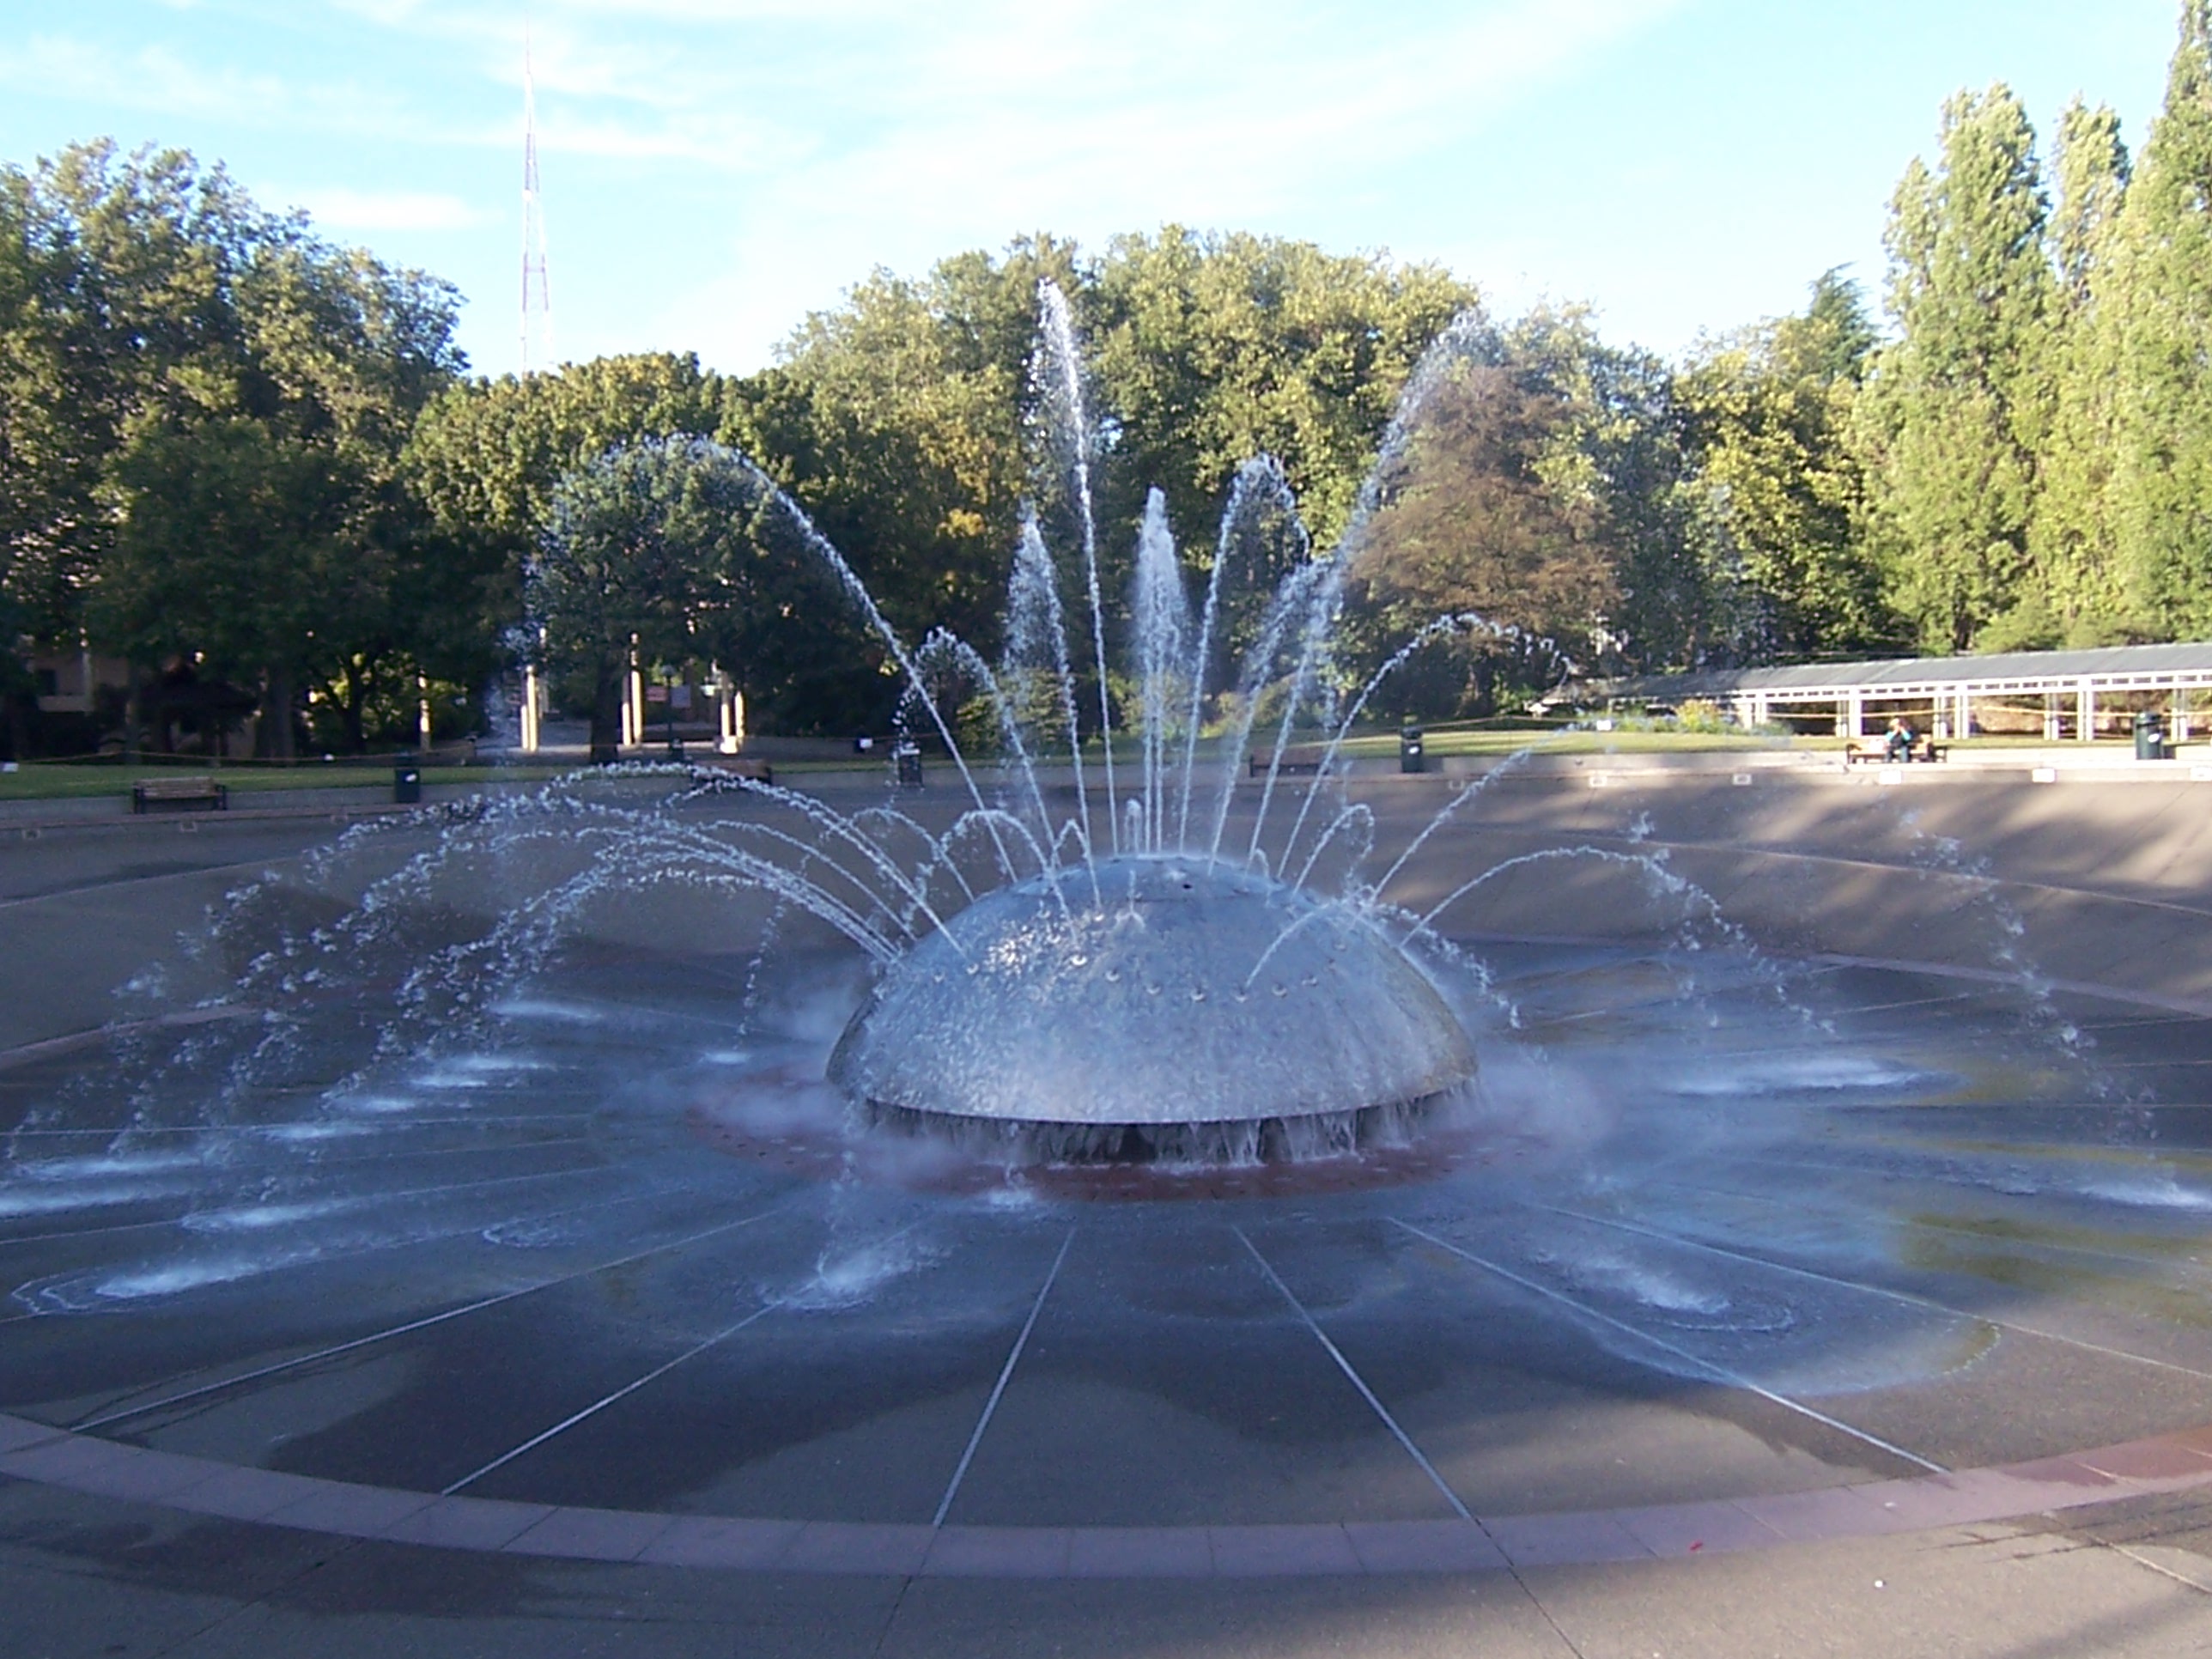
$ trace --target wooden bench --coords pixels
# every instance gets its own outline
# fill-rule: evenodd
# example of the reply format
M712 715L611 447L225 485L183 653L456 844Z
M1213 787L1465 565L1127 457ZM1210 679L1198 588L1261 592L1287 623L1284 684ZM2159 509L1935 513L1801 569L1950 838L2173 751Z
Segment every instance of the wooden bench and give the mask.
M717 754L701 758L700 763L703 768L744 780L766 784L773 784L773 770L770 762L763 757L725 756Z
M156 806L174 806L183 811L200 807L215 811L228 810L228 787L211 776L193 776L140 780L132 785L132 812L142 815Z
M1847 744L1844 753L1847 766L1856 764L1892 764L1886 743L1863 745L1854 741ZM1931 737L1917 739L1908 750L1905 760L1909 763L1932 763L1948 760L1948 746L1937 744Z
M1279 775L1316 775L1319 773L1326 750L1323 745L1310 744L1287 747L1281 751L1279 762L1274 769ZM1270 769L1271 754L1255 750L1249 757L1249 776L1258 777L1266 776Z

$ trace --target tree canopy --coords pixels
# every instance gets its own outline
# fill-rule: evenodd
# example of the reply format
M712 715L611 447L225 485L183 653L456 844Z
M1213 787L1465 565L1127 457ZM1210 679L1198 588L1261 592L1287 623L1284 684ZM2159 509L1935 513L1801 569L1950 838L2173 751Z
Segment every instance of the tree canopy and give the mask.
M88 641L152 670L168 665L252 686L263 696L268 748L290 753L298 695L313 689L359 715L372 682L402 656L415 672L453 670L483 653L437 635L441 592L398 459L419 412L465 366L451 343L456 295L442 283L320 241L302 217L264 212L222 173L178 151L122 154L97 143L0 179L0 584L21 635L34 644Z
M1880 316L1843 270L1819 275L1800 310L1714 334L1674 362L1612 339L1574 306L1487 315L1474 287L1442 268L1273 237L1169 226L1087 249L1040 233L905 275L878 270L796 327L767 368L732 377L678 353L603 358L522 378L471 378L453 344L456 294L256 205L222 171L181 153L88 143L0 174L0 684L16 750L29 740L32 655L89 647L130 659L141 724L165 741L179 682L259 710L263 749L282 756L299 732L359 749L401 725L427 679L460 707L528 650L555 668L562 697L606 730L609 653L682 653L732 673L768 728L836 732L890 719L901 686L793 515L808 514L910 640L949 628L990 659L1000 650L1007 577L1026 526L1073 553L1061 365L1038 358L1042 282L1066 297L1109 626L1127 631L1139 518L1156 489L1199 580L1239 477L1267 480L1264 518L1231 526L1243 592L1329 549L1368 508L1348 585L1346 675L1362 673L1439 612L1477 612L1581 662L1648 668L1921 649L1958 651L2204 635L2212 620L2212 0L2185 0L2162 110L2132 155L2112 110L2076 99L2041 143L2022 101L2003 85L1955 94L1891 198ZM1535 668L1469 635L1403 683L1407 713L1485 709ZM744 453L791 501L774 513L702 459L708 440ZM1395 410L1418 372L1426 398L1385 453Z

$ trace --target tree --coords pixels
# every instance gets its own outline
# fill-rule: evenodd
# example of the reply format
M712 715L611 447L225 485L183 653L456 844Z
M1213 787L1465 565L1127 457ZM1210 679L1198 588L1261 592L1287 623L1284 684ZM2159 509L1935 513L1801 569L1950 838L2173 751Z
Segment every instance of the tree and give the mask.
M125 160L104 143L74 147L32 167L0 170L0 529L7 538L0 578L34 640L74 646L82 623L83 596L114 538L117 516L105 494L111 466L139 422L220 400L237 380L238 326L226 300L227 276L269 226L218 168L204 172L184 153L143 151Z
M319 241L303 216L266 214L222 173L177 150L119 155L106 143L76 147L31 170L0 171L0 217L11 231L0 266L0 412L9 465L0 471L8 558L0 576L35 639L75 645L81 629L129 653L143 672L177 660L258 682L272 752L290 753L295 695L309 683L330 685L419 646L391 592L421 549L396 459L420 407L461 365L451 343L455 296L444 283ZM310 594L317 612L313 647L281 639L287 619ZM198 512L238 528L236 545L195 532ZM179 560L200 574L195 584L179 584Z
M1109 435L1115 495L1109 511L1117 527L1133 532L1146 489L1164 491L1171 520L1193 540L1212 530L1238 466L1256 454L1280 459L1318 547L1329 547L1342 532L1403 386L1424 353L1455 316L1477 304L1475 290L1437 265L1398 264L1384 256L1332 256L1310 243L1246 234L1205 235L1170 225L1155 235L1115 238L1079 301Z
M2034 153L2034 135L2017 97L2000 84L1980 94L1960 92L1944 106L1940 169L1913 162L1893 198L1887 240L1891 259L1888 307L1900 337L1876 356L1858 407L1857 442L1871 480L1867 526L1887 562L1890 597L1929 650L1963 651L2026 591L2037 458L2048 434L2047 337L2053 285L2043 245L2048 213Z
M1382 477L1382 504L1353 568L1349 610L1358 662L1377 665L1438 615L1473 611L1491 623L1545 637L1552 647L1528 653L1482 632L1429 647L1405 672L1397 695L1407 714L1488 713L1501 680L1533 687L1557 678L1561 658L1584 660L1627 649L1639 664L1694 660L1710 641L1711 601L1683 538L1680 505L1684 459L1666 368L1647 354L1604 346L1583 312L1539 310L1506 328L1474 331L1466 357L1450 367L1422 407L1403 456Z
M131 505L93 592L89 619L96 634L139 664L188 667L196 678L259 685L278 754L287 754L295 693L315 674L331 618L343 611L359 580L356 563L342 554L343 486L330 475L327 454L241 416L149 431L118 463L115 482Z
M1437 391L1351 570L1351 605L1370 642L1367 655L1380 659L1438 617L1474 612L1486 622L1580 645L1595 619L1617 609L1617 554L1601 506L1584 492L1561 492L1548 474L1571 413L1563 397L1525 366L1468 362ZM1431 660L1413 665L1405 692L1391 689L1404 710L1440 715L1489 711L1497 678L1497 637L1480 635L1437 647Z
M2057 277L2048 359L2052 384L2051 428L2041 459L2040 485L2031 528L2032 572L2021 600L1986 630L1981 643L1999 649L2100 643L2131 635L2113 533L2110 483L2115 455L2117 325L2124 303L2116 284L2115 243L2129 179L2129 159L2117 115L2108 107L2089 108L2077 97L2063 113L2052 156L2055 199L2048 232L2049 255Z
M1079 262L1072 246L1040 236L1016 242L1003 257L962 254L915 281L879 271L795 333L772 368L735 386L724 437L754 454L845 552L894 623L912 636L944 625L991 653L1020 512L1033 501L1062 550L1073 550L1076 532L1038 436L1031 359L1038 327L1037 283L1049 277L1068 293L1086 334L1089 403L1104 451L1095 482L1106 605L1119 619L1140 501L1155 483L1169 495L1171 517L1202 567L1238 465L1262 451L1279 455L1325 534L1342 526L1405 379L1435 335L1474 295L1437 270L1369 258L1332 258L1309 245L1253 237L1202 238L1172 228L1156 238L1121 237L1096 262ZM764 645L781 659L771 704L792 709L802 678L809 702L860 718L896 690L865 638L848 647L856 672L840 690L824 672L830 639L802 640L794 626ZM1081 594L1063 594L1072 614L1081 614Z
M1613 557L1611 592L1607 609L1594 603L1588 639L1590 649L1640 667L1692 665L1732 652L1727 620L1717 606L1711 574L1689 538L1685 489L1689 462L1669 366L1649 351L1604 343L1586 308L1540 307L1500 332L1503 361L1522 365L1560 398L1566 416L1540 465L1545 483L1559 501L1596 516Z
M724 420L727 384L690 354L639 354L565 365L557 373L472 380L450 386L425 407L410 434L401 461L405 487L426 513L452 568L465 573L472 592L465 613L477 630L495 639L521 621L523 573L551 518L562 479L619 446L653 436L712 436Z
M612 761L617 755L622 682L633 664L685 663L701 654L712 611L727 605L728 574L744 561L743 543L760 499L750 479L716 447L698 440L666 436L618 446L561 478L553 489L548 527L527 571L528 613L543 632L537 648L547 663L578 675L592 690L591 753L595 762Z
M1758 325L1703 349L1678 374L1674 392L1685 417L1696 473L1693 488L1716 574L1741 586L1747 657L1832 655L1887 644L1890 628L1880 592L1880 574L1856 536L1864 481L1848 445L1851 406L1876 337L1853 284L1833 269L1817 280L1805 313Z
M1078 280L1072 246L1042 237L1016 242L1002 259L975 252L940 261L926 277L911 281L879 270L849 292L837 309L811 314L781 348L773 368L734 386L722 437L757 458L844 552L892 622L912 636L947 626L986 651L992 649L1021 506L1034 482L1025 423L1030 410L1029 363L1038 326L1037 283L1048 276L1066 286ZM839 714L857 713L854 696L837 697Z
M2139 626L2164 636L2203 637L2212 628L2212 0L2185 0L2163 106L2151 130L2121 213L2108 297L2115 337L2114 459L2110 493L2118 563Z

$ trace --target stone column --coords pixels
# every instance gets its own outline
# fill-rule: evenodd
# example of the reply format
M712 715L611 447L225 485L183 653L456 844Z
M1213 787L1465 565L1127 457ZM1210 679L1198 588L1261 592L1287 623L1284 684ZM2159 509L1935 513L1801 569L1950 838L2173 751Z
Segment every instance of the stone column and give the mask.
M520 721L520 740L523 753L538 753L540 744L540 689L536 667L532 665L526 665L523 675Z
M645 714L642 678L634 648L623 682L622 743L626 748L642 745Z

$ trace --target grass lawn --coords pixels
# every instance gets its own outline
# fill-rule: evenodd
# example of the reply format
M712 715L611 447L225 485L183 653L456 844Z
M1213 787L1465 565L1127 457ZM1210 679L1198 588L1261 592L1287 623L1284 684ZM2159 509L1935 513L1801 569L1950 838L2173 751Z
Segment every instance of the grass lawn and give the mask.
M1425 753L1433 757L1460 755L1509 755L1524 749L1550 754L1698 752L1796 747L1790 739L1759 736L1656 731L1571 732L1429 729L1424 738ZM1395 757L1399 752L1399 735L1394 731L1352 737L1345 744L1345 753L1360 757Z
M392 772L388 765L305 764L295 767L229 766L216 769L170 766L140 766L40 763L33 762L0 775L0 800L128 796L131 784L141 779L173 779L214 775L236 792L327 788L390 787ZM422 781L436 785L541 781L560 775L568 769L557 767L431 767L422 770Z

